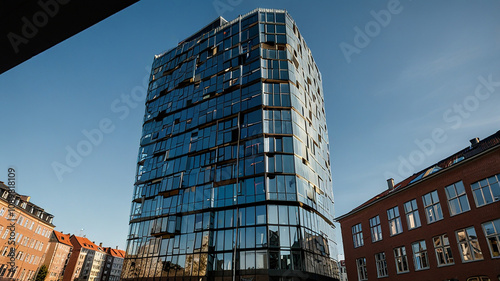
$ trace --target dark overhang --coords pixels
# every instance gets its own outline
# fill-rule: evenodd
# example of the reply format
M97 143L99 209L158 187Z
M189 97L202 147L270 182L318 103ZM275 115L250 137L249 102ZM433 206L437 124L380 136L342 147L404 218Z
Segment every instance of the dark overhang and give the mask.
M139 0L108 0L104 1L90 0L6 0L0 2L0 74L10 69L53 46L78 33L138 1Z

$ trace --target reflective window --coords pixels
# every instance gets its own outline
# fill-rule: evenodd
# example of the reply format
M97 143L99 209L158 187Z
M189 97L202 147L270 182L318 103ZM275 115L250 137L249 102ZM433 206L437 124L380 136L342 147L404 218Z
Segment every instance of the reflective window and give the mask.
M264 133L285 134L292 134L291 115L290 110L264 110Z
M290 107L291 105L289 86L289 83L283 84L275 84L263 83L263 90L264 92L263 96L265 105L273 106L277 106ZM272 52L283 52L279 56L283 56L286 60L286 52L284 51L267 50L263 50L263 56L265 57L267 53ZM273 55L276 56L276 54Z
M279 229L280 246L289 248L291 247L290 234L290 228L286 226L280 226Z
M450 264L454 264L454 261L450 246L449 241L447 234L444 234L433 238L433 242L436 255L438 266L448 265Z
M352 227L352 232L353 238L354 248L360 247L364 245L363 235L362 231L362 227L361 223L360 223L353 226Z
M471 186L473 192L476 205L478 207L492 203L500 200L500 186L499 184L500 174L493 176L474 183Z
M266 222L266 205L255 206L256 210L256 223L257 225L261 224L265 224Z
M368 280L366 264L366 258L357 258L356 261L358 276L358 280Z
M429 268L429 264L428 260L427 251L425 240L423 240L416 242L412 243L413 257L415 269L416 270L428 269Z
M268 205L268 223L271 224L278 224L278 207L275 205Z
M265 226L261 226L263 227L256 227L255 234L256 232L255 245L257 247L267 247L267 230Z
M267 269L268 267L268 258L267 251L256 251L256 259L255 268L258 269Z
M468 227L470 228L463 229L456 231L456 235L461 256L463 262L467 262L477 260L482 260L483 256L478 240L474 227Z
M409 272L408 260L407 259L406 251L404 246L402 246L400 247L394 248L394 253L396 265L397 273L402 273Z
M269 226L269 246L272 247L279 247L280 245L280 239L279 235L280 235L278 226Z
M370 225L372 240L372 242L374 242L382 240L382 233L380 223L380 219L378 215L370 219Z
M387 210L388 219L390 232L391 236L394 235L401 233L403 230L400 216L398 207L397 206Z
M268 198L271 200L296 201L296 177L292 175L269 175L267 185ZM267 159L275 159L274 157Z
M450 217L451 216L465 212L470 210L470 208L468 200L463 183L460 181L456 183L445 187L448 203L450 213Z
M500 219L495 219L497 220L490 221L482 224L483 230L485 234L489 246L490 252L492 258L499 258L500 256Z
M422 198L427 219L427 221L429 224L439 220L443 219L442 209L441 208L437 191L432 191L432 192L425 194Z
M383 252L375 254L375 258L377 270L377 277L387 277L388 275L387 265L385 253Z
M405 212L409 231L410 230L421 226L419 214L416 199L414 199L409 201L404 204Z

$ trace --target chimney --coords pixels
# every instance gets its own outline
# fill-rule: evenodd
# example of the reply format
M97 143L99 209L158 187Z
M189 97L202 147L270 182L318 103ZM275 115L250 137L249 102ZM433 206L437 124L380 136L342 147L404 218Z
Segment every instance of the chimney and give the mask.
M99 247L102 247L102 242L100 242Z
M475 148L479 143L480 140L478 140L480 139L476 137L476 138L470 140L471 146L471 148Z
M116 246L116 250L118 250L118 246Z
M394 188L394 180L395 179L391 178L387 180L388 188L389 190L393 190Z

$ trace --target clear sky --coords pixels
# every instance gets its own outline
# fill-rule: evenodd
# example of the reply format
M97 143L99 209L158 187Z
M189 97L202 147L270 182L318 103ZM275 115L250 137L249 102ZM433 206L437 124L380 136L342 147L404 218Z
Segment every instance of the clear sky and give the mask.
M5 181L9 165L18 168L18 192L30 195L32 201L54 215L54 223L59 231L84 234L92 240L107 246L125 247L138 148L144 110L144 101L135 102L132 95L141 95L154 55L169 49L220 15L230 20L257 7L286 9L294 18L322 73L329 131L336 214L342 215L385 189L387 178L394 177L397 182L469 145L469 139L487 137L500 129L500 1L266 1L232 0L202 1L145 1L135 4L1 75L0 80L0 102L2 109L0 128L0 180ZM78 158L68 151L79 151L85 155Z

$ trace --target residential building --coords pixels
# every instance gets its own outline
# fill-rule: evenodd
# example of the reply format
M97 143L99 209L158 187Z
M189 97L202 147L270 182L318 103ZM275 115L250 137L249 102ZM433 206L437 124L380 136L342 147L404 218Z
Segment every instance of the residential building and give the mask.
M62 281L65 269L70 258L73 246L70 240L70 235L59 232L54 230L51 235L50 238L47 251L43 264L47 266L48 272L45 281Z
M85 237L80 237L75 235L71 235L70 240L73 247L72 253L63 277L63 281L100 281L102 269L105 259L105 253L100 245L98 246Z
M347 281L347 273L345 264L345 260L340 260L339 263L339 281Z
M337 252L333 221L334 214L328 140L321 75L311 53L291 16L285 10L257 9L229 22L220 17L180 43L174 48L155 57L150 78L132 203L128 241L122 280L194 280L275 280L298 278L305 280L338 280Z
M341 223L348 278L352 280L410 280L438 280L483 281L500 279L500 130L480 142L478 138L473 139L470 146L415 174L395 185L392 179L388 180L388 189L337 219Z
M16 192L9 193L9 187L0 181L0 278L4 278L15 279L20 281L33 280L47 250L50 235L55 226L52 224L53 216L40 207L32 203L29 196L17 194ZM15 267L10 266L11 258L15 258ZM13 236L14 240L8 240ZM15 241L15 245L11 244L13 241Z
M119 250L117 246L115 249L109 247L102 248L106 254L105 258L105 262L103 266L103 270L101 278L101 281L119 281L123 266L123 263L125 255L125 251Z

